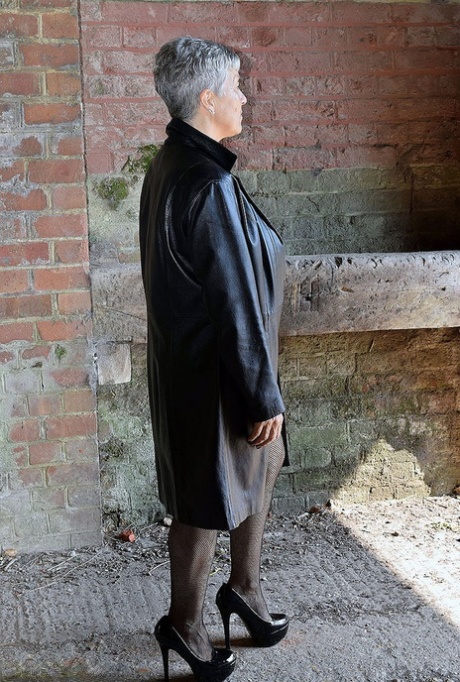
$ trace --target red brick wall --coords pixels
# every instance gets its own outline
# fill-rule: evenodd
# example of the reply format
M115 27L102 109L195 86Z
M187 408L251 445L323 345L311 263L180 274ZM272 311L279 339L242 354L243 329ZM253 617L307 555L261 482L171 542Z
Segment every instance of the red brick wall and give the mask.
M151 73L152 57L160 45L174 36L190 34L226 42L243 52L244 90L250 100L244 111L248 125L242 137L233 143L240 153L240 166L247 169L278 169L388 167L460 161L458 122L460 81L459 32L460 5L451 4L320 2L181 2L171 3L98 1L82 3L88 167L90 174L119 171L129 153L139 145L162 140L167 114L154 92Z
M88 341L91 337L91 301L89 280L85 177L83 149L79 36L76 1L70 0L11 0L0 15L1 48L0 99L1 130L0 141L1 209L0 286L0 406L1 474L0 502L2 513L0 544L18 544L22 547L65 547L100 541L99 484L96 441L95 397L92 385L92 364Z

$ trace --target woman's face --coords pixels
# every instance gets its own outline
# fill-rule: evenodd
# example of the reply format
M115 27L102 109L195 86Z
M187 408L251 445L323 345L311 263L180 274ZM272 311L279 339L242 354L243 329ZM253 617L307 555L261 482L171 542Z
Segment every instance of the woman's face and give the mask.
M230 69L227 74L224 84L222 95L215 97L215 101L213 123L218 134L219 140L237 135L242 131L242 106L248 101L239 88L239 73L237 69Z

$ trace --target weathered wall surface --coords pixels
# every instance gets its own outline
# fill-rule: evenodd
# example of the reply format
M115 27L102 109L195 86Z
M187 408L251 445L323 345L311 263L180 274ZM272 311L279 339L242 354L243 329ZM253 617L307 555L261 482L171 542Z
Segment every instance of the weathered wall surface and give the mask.
M164 41L184 33L226 41L242 53L243 88L247 97L244 134L229 143L239 153L239 164L251 192L283 232L289 254L314 253L440 250L458 249L459 181L459 5L454 3L292 2L145 2L104 1L82 2L86 125L88 144L88 168L90 175L119 173L126 161L142 145L162 142L168 116L154 89L151 73L154 53ZM111 253L122 261L135 256L137 245L124 233Z
M0 545L31 549L76 546L101 542L99 476L92 354L88 343L91 339L91 318L79 50L79 28L76 2L66 0L6 0L0 14L0 160L2 188L0 200L1 225L0 276Z
M287 401L292 467L281 475L275 508L286 510L319 503L329 497L360 502L417 495L447 493L458 483L460 471L459 437L460 433L458 364L459 360L458 329L353 333L283 338L281 360L284 391Z
M459 66L457 22L460 8L457 4L320 2L171 2L94 1L82 4L82 29L94 318L100 368L99 409L103 466L104 510L109 528L121 522L149 520L159 507L150 485L154 478L145 378L145 311L139 274L136 218L140 187L135 166L150 144L161 144L168 115L155 93L151 73L154 52L168 39L185 33L220 40L236 47L242 55L243 88L248 98L243 136L228 143L239 155L238 171L249 191L281 230L289 254L341 254L344 266L338 274L335 259L321 256L299 269L298 282L288 281L293 293L284 332L309 334L298 338L284 338L282 360L293 464L279 479L277 509L301 508L333 496L361 500L450 490L459 477L456 432L458 428L456 331L405 331L403 327L458 325L456 265L437 257L430 281L430 263L412 262L410 256L374 268L370 257L347 259L342 254L457 249L460 171L458 114ZM373 324L367 288L371 287L381 317ZM333 331L334 316L348 334L317 335ZM401 331L356 333L364 329L382 329L386 325Z

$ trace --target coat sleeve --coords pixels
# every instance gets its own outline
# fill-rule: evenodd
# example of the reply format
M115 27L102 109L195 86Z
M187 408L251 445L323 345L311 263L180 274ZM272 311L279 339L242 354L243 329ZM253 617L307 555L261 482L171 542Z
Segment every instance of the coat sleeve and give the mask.
M252 245L245 231L231 176L218 180L212 181L196 196L189 214L188 229L188 239L191 250L192 267L195 275L202 285L205 304L212 323L217 331L219 355L245 397L250 418L255 421L264 421L281 413L285 410L271 358L268 334L265 329L264 321L250 249Z

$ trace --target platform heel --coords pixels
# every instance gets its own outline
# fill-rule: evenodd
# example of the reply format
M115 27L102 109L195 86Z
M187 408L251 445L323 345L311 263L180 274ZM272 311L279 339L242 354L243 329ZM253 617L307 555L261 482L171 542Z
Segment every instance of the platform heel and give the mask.
M230 648L230 632L229 623L231 614L234 613L240 617L247 629L256 645L262 647L272 647L284 638L288 630L289 620L285 614L270 614L272 620L268 621L263 619L225 582L219 590L216 596L216 604L221 615L224 629L226 647Z
M204 660L197 657L190 649L170 622L168 616L163 616L155 627L155 636L162 652L165 682L169 682L169 650L172 649L188 663L194 675L197 682L222 682L230 676L235 668L236 660L236 656L231 650L213 648L212 656L210 660Z

